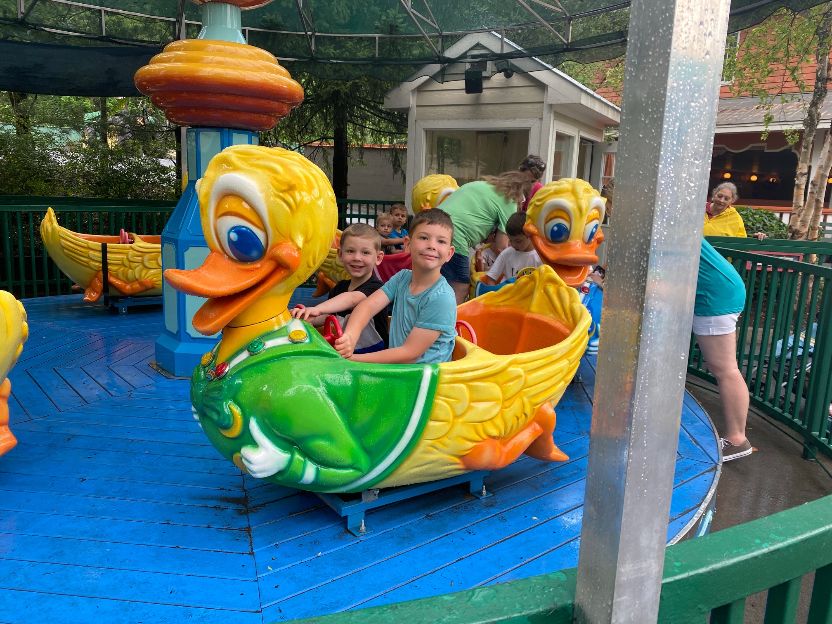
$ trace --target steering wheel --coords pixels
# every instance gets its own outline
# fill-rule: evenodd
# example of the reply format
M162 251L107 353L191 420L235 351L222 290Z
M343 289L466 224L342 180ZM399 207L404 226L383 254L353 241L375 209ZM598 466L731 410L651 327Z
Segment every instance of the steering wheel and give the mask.
M328 315L325 319L324 323L321 329L321 333L323 337L330 345L334 346L335 341L342 336L343 332L341 325L338 319L335 315Z
M457 320L455 327L458 336L462 337L461 329L465 329L467 331L470 337L469 341L476 345L477 343L477 337L476 333L471 324L466 321L462 320Z

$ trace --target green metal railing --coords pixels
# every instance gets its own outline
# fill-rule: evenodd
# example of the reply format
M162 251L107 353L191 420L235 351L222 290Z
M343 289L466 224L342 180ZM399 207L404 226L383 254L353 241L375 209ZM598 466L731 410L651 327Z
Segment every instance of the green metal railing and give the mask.
M737 329L739 367L748 385L753 403L768 415L789 425L803 436L805 456L812 456L816 448L832 455L829 409L832 398L832 288L828 287L832 280L832 242L758 241L733 238L709 239L723 255L729 258L744 280L747 292L746 306ZM693 340L688 370L696 375L713 381ZM783 257L761 254L788 254ZM741 250L754 248L758 253Z
M783 624L796 622L801 584L805 575L814 574L806 624L827 624L832 621L832 495L819 500L700 538L679 543L666 549L658 622L669 624L703 624L709 616L712 623L742 623L746 597L767 590L765 624ZM393 622L452 624L509 623L571 624L573 616L576 570L570 570L424 599L296 621L325 624L386 624Z
M172 202L160 201L101 200L97 199L53 197L0 196L0 289L7 290L19 298L25 298L72 293L72 281L64 275L48 257L40 239L39 226L49 206L55 210L60 225L79 233L117 235L121 229L140 234L160 234L175 206ZM341 228L353 222L368 222L374 226L376 215L396 202L353 199L338 200L339 224Z
M358 222L367 223L374 226L376 217L380 212L389 211L390 206L400 202L393 201L350 199L338 199L338 210L339 214L338 225L338 229L345 229L349 224Z

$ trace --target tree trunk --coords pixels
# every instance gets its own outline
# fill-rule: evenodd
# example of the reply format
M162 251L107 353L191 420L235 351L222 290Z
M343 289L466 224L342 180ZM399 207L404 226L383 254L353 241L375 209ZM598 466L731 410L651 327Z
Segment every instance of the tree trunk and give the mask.
M334 99L333 124L334 131L333 168L333 188L336 198L348 198L348 177L349 151L347 133L347 109L340 100L347 94L341 94L340 98Z
M807 231L809 240L818 240L819 226L822 214L823 202L826 190L828 177L832 168L832 123L826 134L820 156L809 185L804 213L800 226ZM806 222L805 227L803 223L804 217Z
M13 114L13 120L16 136L27 136L31 134L31 124L30 111L25 103L30 96L26 93L8 91L7 93L11 106Z
M804 215L807 207L804 201L813 143L820 117L820 108L827 94L827 81L829 65L830 43L830 32L832 28L832 4L823 17L817 29L818 44L815 55L817 64L813 94L804 121L804 127L796 173L793 197L792 213L789 221L788 234L789 239L801 239L806 237L807 231L806 224L808 220Z
M99 124L99 139L103 147L109 147L108 138L108 120L107 97L99 97L98 102L100 115Z

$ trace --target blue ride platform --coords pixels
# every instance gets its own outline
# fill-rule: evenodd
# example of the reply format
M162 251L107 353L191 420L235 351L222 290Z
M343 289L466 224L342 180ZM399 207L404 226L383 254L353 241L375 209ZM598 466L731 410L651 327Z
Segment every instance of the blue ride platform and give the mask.
M163 320L159 309L136 308L115 316L100 306L82 304L80 295L26 300L31 336L12 375L11 428L20 444L0 459L0 622L46 621L260 624L428 596L549 572L576 565L581 525L594 380L594 357L583 359L578 380L571 385L557 408L556 444L571 458L565 463L544 463L524 456L509 467L486 476L487 499L474 498L461 484L365 511L370 532L358 538L347 531L344 520L314 495L264 483L242 474L215 451L191 417L188 380L166 378L149 366ZM667 539L672 542L691 532L712 502L719 473L717 436L708 416L691 396L685 395Z

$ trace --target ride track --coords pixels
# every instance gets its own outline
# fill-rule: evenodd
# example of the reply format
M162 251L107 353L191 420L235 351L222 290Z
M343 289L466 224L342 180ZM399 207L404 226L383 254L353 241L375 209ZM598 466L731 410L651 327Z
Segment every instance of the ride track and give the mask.
M32 334L12 374L11 426L20 443L0 460L0 620L12 623L27 621L36 610L41 618L64 622L87 622L93 617L122 621L257 623L289 619L428 596L557 570L577 564L594 382L594 358L586 357L559 405L555 441L571 457L566 463L546 463L525 457L485 479L491 496L479 501L457 485L367 513L368 534L358 539L346 531L343 520L312 494L263 483L242 474L216 452L194 422L189 402L189 380L167 379L149 366L162 315L157 309L132 310L126 315L113 315L84 303L78 295L25 300ZM716 435L707 415L693 398L685 396L667 540L678 538L698 519L710 501L719 475Z

